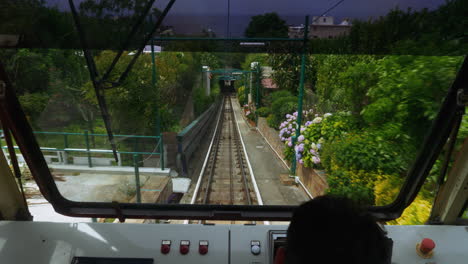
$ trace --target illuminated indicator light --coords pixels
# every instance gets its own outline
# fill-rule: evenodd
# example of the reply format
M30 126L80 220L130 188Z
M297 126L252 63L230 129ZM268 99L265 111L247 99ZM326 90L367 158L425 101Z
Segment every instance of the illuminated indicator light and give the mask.
M208 241L204 240L203 240L199 242L199 254L204 255L208 253Z
M180 253L183 255L190 253L189 252L190 241L186 240L182 240L180 243Z
M164 254L168 254L170 251L171 241L169 240L163 240L161 246L161 253Z
M417 243L416 247L416 251L419 256L423 258L431 258L433 255L434 254L433 249L434 249L436 245L434 241L433 240L428 238L424 238L420 243Z

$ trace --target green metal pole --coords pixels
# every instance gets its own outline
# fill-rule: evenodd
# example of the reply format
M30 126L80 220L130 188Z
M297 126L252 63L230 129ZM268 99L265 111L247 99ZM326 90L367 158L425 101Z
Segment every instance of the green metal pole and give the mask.
M135 172L136 193L136 197L137 203L141 203L141 196L140 181L139 174L138 159L138 155L136 154L133 155L133 160Z
M159 145L160 151L159 149L160 153L160 157L161 169L164 170L165 168L164 150L164 143L163 136L161 133L160 138L160 147Z
M260 64L257 64L257 68L256 73L257 73L256 92L256 108L260 107L259 106L261 97L260 93L260 89L261 71Z
M92 165L92 161L91 157L90 148L89 139L88 130L85 130L84 132L86 147L87 150L88 164L89 167L93 167Z
M157 70L155 57L154 46L154 41L152 37L151 43L152 65L152 82L153 86L157 93L156 104L156 127L155 132L157 136L159 136L160 151L161 155L160 162L161 167L164 171L164 157L163 152L164 148L163 143L161 129L161 114L159 104L161 102L159 93L157 89Z
M259 107L260 99L260 84L261 74L260 65L258 62L257 66L257 70L256 71L257 75L256 86L256 106L255 117L255 121L256 127L258 124L258 111L257 111Z
M299 90L298 103L297 118L297 122L296 135L292 139L292 143L295 147L296 140L300 135L301 124L302 120L303 96L304 90L305 68L306 58L307 46L308 34L309 20L309 16L306 16L305 21L303 48L301 58L301 66L300 79ZM292 161L291 172L292 175L296 175L296 168L297 164L296 155L293 155Z
M248 96L249 92L248 87L248 82L247 77L248 79L247 75L244 75L244 81L245 79L244 86L244 92L245 96L243 104L244 105L248 103Z
M152 39L151 44L152 64L152 84L157 93L156 104L156 110L155 108L156 114L156 124L155 131L157 136L159 136L161 132L160 123L160 116L159 105L160 101L159 98L159 94L157 90L157 72L155 56L154 47L154 42Z

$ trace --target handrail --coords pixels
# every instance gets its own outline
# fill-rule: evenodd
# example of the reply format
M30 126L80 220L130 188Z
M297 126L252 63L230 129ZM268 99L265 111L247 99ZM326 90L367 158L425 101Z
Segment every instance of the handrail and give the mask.
M87 133L69 132L64 132L46 131L33 131L34 134L40 134L59 135L78 135L85 136L86 134ZM153 136L135 135L114 135L114 137L139 138L152 138L157 139L162 137L160 136ZM107 137L107 134L90 134L89 132L88 136L102 136ZM0 133L4 131L0 129Z
M177 138L179 139L183 137L189 132L190 132L193 127L195 126L208 115L209 115L212 110L213 112L213 108L216 108L216 104L219 102L218 99L212 103L208 109L207 109L198 117L188 125L181 131L177 134Z
M177 160L181 170L184 175L188 172L188 163L193 153L198 146L202 136L204 135L208 127L206 124L213 118L220 100L218 99L213 102L211 106L195 120L187 126L180 132L176 135L177 143Z
M44 147L40 147L41 150L47 152L63 151L66 152L76 152L97 153L108 153L113 154L112 150L96 149L92 149L86 150L88 149L68 148L58 148ZM159 152L141 152L121 151L117 151L117 153L124 154L143 154L147 155L156 154L162 154ZM0 147L3 149L7 149L9 147L5 146ZM14 149L19 149L19 147L17 146L13 146Z
M92 167L92 153L113 153L115 152L111 150L101 149L91 149L89 137L107 137L107 134L90 134L86 129L84 133L72 132L39 131L33 131L34 134L50 135L63 136L63 147L40 147L40 151L51 152L78 152L87 153L89 166ZM114 135L114 138L128 138L135 139L134 145L134 151L116 151L115 153L122 154L139 155L160 155L160 163L161 169L165 169L164 159L163 136L126 135ZM153 139L157 141L156 146L152 152L145 151L138 151L137 144L137 139ZM68 136L83 136L86 147L84 148L73 148L69 147L69 143ZM15 150L19 147L14 146ZM6 149L3 145L1 148ZM4 131L0 129L0 133ZM1 147L1 140L0 145Z

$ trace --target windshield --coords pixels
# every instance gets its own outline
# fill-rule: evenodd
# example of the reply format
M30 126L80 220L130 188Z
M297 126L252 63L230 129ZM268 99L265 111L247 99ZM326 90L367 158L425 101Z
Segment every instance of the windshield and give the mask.
M318 1L312 8L308 1L271 2L263 1L161 1L147 10L146 1L133 1L127 6L108 1L89 1L73 1L78 12L74 18L68 1L24 1L18 5L7 3L7 8L18 14L41 12L40 17L8 15L12 23L0 25L1 36L15 36L19 29L26 29L17 40L16 49L0 49L0 59L7 72L58 189L65 198L73 201L166 204L251 205L297 205L316 196L327 194L347 196L364 205L384 206L394 201L417 157L462 63L467 46L461 38L467 18L459 10L462 1L374 1L361 5L348 1ZM402 224L423 224L429 216L444 158L442 151L415 201L395 223ZM464 117L457 139L455 152L466 137L468 120ZM131 26L139 21L138 14L150 12L134 33ZM16 150L25 176L30 173L19 150ZM147 35L150 40L139 53L139 48ZM152 27L160 18L162 22L155 32ZM2 147L6 154L6 143L2 138ZM89 48L83 51L83 38ZM167 6L172 4L172 9L165 14ZM81 22L81 32L74 27ZM121 54L117 65L112 62Z

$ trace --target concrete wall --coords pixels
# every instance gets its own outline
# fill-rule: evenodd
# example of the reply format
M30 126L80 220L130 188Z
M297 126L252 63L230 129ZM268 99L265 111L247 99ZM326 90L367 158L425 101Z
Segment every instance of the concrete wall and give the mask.
M163 137L165 149L165 167L168 168L175 168L176 166L177 146L177 138L176 140L177 133L173 132L163 132Z
M328 189L328 184L324 175L321 173L311 168L306 168L301 165L301 164L297 164L297 174L302 182L311 193L314 197L322 195L326 193L326 189Z
M172 193L172 182L170 177L150 176L148 180L140 189L159 190L161 191L141 191L141 197L142 203L152 203L165 204L169 197ZM136 194L130 201L130 203L136 203Z
M268 141L272 146L277 153L284 159L284 153L283 155L284 149L285 147L283 141L282 143L279 137L279 131L278 131L273 128L269 127L267 123L266 118L260 117L259 116L258 123L258 128L263 135Z

